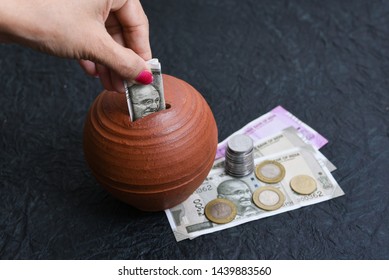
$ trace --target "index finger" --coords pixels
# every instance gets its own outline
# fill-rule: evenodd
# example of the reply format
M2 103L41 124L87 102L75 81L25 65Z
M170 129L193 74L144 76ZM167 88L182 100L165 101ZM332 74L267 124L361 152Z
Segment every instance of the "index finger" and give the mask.
M150 45L149 38L149 25L147 17L139 1L140 0L127 0L122 7L115 11L116 16L122 27L125 46L131 49L145 60L148 60L152 58Z

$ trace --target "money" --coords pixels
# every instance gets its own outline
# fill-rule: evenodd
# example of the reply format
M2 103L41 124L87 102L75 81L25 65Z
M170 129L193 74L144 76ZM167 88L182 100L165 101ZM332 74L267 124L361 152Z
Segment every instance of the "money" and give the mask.
M245 135L241 135L237 134L239 135L235 135L229 139L227 144L228 148L228 149L237 154L246 153L252 150L253 148L253 141L249 136Z
M253 148L254 159L269 155L286 150L296 147L302 146L306 146L307 142L304 141L304 137L302 135L298 130L293 127L289 127L282 130L260 139L254 142L254 150ZM317 154L320 159L320 163L324 166L326 166L329 171L333 172L336 168L320 151L313 147L316 151ZM215 161L213 166L210 172L214 172L216 170L221 168L225 168L225 157L221 157Z
M312 177L305 175L297 175L290 180L290 187L296 192L300 194L307 195L313 193L316 189L317 187L316 182Z
M245 176L249 174L253 171L254 167L253 148L253 141L249 136L245 135L235 135L228 140L225 161L225 169L228 174L232 176L239 177Z
M158 59L154 58L146 62L150 69L153 75L153 82L148 85L144 85L134 84L124 81L125 92L131 122L156 112L166 109L162 76L161 70L161 66Z
M326 166L322 164L318 151L309 145L305 145L258 158L253 161L256 165L266 160L277 162L283 165L286 171L283 180L271 186L280 191L285 198L280 208L270 211L257 206L253 201L253 194L262 187L269 185L261 181L253 173L240 178L235 178L227 174L224 169L220 168L209 174L199 188L184 202L172 208L165 211L174 234L177 241L195 238L199 236L239 225L245 223L324 201L343 195L344 193ZM218 198L223 198L231 201L236 207L236 216L231 222L224 224L218 224L207 219L204 209L209 202ZM292 178L299 175L306 175L311 177L315 180L317 187L315 191L308 195L302 195L292 190L289 184ZM277 198L269 192L265 192L259 200L266 207L275 206ZM283 197L277 192L280 201Z
M286 110L283 107L279 106L269 112L254 120L221 142L218 146L215 159L224 158L228 139L234 135L238 134L242 134L250 136L254 142L286 128L293 127L298 130L301 135L304 139L304 142L311 144L315 148L319 149L329 142L326 139L313 129Z
M256 177L263 182L268 183L277 183L281 181L284 178L285 174L285 169L282 164L281 164L276 161L264 161L256 165L255 172Z
M206 205L205 210L205 216L211 221L218 224L224 224L232 221L236 216L237 212L235 204L230 201L226 199L219 198L211 201Z
M253 196L253 200L256 206L257 206L262 209L272 211L270 210L275 210L280 208L283 204L285 200L285 196L284 195L280 190L275 187L269 186L259 187L254 193Z

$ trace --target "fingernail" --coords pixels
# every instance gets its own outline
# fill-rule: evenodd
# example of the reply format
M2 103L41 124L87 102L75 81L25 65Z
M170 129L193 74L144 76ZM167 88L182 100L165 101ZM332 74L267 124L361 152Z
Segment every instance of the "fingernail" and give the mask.
M153 81L153 74L146 70L144 70L136 77L135 81L141 84L148 85L146 84L151 84Z

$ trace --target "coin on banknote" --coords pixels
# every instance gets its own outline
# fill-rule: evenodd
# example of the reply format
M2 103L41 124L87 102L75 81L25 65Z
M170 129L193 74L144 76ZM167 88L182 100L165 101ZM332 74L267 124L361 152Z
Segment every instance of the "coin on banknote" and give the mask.
M272 186L265 186L257 189L253 194L253 200L256 206L257 206L262 209L272 211L270 210L275 210L281 208L285 200L285 196L284 195L279 189Z
M235 135L230 138L227 143L228 148L233 152L238 153L245 153L253 149L253 141L249 136L245 135L237 134L239 135Z
M213 222L219 224L223 224L231 222L235 217L237 213L237 209L235 205L232 201L225 199L220 198L212 200L208 203L207 204L205 208L205 214L208 219Z
M234 177L241 177L246 176L253 172L254 168L253 145L253 140L249 136L245 135L234 135L228 140L226 153L225 154L225 167L226 173Z
M290 187L296 192L300 194L307 195L312 193L316 190L317 186L315 179L310 176L306 175L297 175L290 180Z
M276 161L272 161L266 160L256 165L255 172L257 178L261 181L267 183L277 183L281 181L284 178L285 174L285 170L284 166L280 163Z

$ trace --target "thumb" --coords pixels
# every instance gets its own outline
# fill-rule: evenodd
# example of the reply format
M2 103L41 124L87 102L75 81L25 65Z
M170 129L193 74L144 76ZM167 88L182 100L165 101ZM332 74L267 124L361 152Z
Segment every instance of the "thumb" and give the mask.
M94 61L107 67L118 75L124 80L145 84L148 84L152 82L152 74L144 59L142 58L132 50L121 45L114 40L106 31L98 43L90 44L93 48L89 48L90 53L90 60Z

